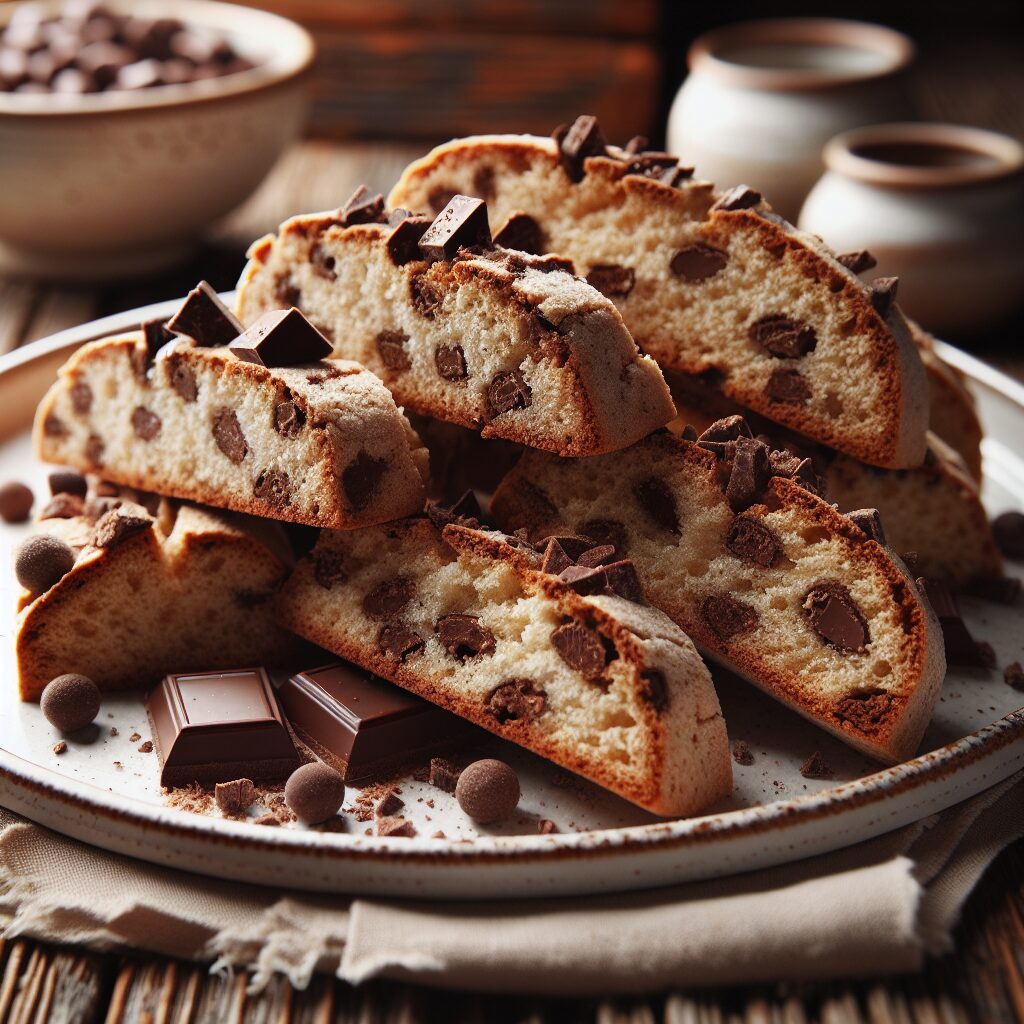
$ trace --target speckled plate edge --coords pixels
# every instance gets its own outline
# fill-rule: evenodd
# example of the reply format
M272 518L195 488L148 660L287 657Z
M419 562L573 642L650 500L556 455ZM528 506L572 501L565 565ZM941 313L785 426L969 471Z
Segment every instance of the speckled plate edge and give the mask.
M106 849L185 870L239 880L313 890L461 899L574 894L641 889L759 869L841 848L922 819L990 787L1024 768L1024 707L971 734L907 762L818 793L738 811L634 827L544 836L490 837L462 843L420 838L412 840L286 830L254 830L251 825L209 818L115 794L66 778L0 748L0 804L58 831ZM102 319L55 335L0 358L0 376L24 374L45 382L72 348L94 338L132 328L146 318L168 316L178 305L170 301ZM1024 416L1024 387L961 351L942 344L940 355ZM24 387L24 401L15 400L0 410L0 437L25 427L40 389Z

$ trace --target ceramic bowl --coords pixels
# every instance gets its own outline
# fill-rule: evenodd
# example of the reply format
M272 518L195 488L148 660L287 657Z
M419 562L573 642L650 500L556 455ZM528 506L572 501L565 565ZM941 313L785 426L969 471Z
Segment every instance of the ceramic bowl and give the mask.
M899 304L911 316L936 333L963 333L997 322L1021 305L1024 294L1024 147L1016 139L976 128L930 123L875 125L845 133L829 142L824 153L827 170L808 197L799 218L800 228L821 236L840 252L867 248L879 262L870 275L899 276Z
M696 173L723 188L744 183L762 191L779 213L794 221L805 196L822 172L821 150L829 138L846 129L880 121L914 116L902 73L914 57L914 46L906 36L882 26L836 19L801 18L752 21L716 29L696 39L688 53L689 73L672 106L668 126L668 148L696 167Z
M303 125L307 102L305 76L315 54L311 38L302 28L286 19L254 9L206 0L114 0L109 7L141 16L175 16L187 24L223 33L257 67L228 76L144 90L71 96L0 93L0 272L74 280L94 280L147 273L182 260L211 223L234 208L253 192ZM0 4L0 27L7 23L16 4ZM60 0L44 0L44 7L59 13Z

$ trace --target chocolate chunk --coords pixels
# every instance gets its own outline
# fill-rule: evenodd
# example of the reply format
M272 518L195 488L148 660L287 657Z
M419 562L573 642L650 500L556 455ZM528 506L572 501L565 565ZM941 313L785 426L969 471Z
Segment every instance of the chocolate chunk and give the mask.
M623 148L624 153L628 156L635 156L646 150L650 141L648 137L643 135L637 135L630 138Z
M286 472L267 469L260 473L254 481L253 492L255 498L273 509L279 510L284 508L289 504L291 497L291 484Z
M510 411L528 408L532 403L532 391L519 370L500 371L494 377L488 387L487 394L487 404L488 420Z
M446 345L439 345L435 352L435 363L438 373L443 379L454 382L465 379L468 373L463 347L457 344L452 346Z
M1024 559L1024 513L1017 511L1009 511L997 515L992 522L992 531L996 544L1003 555L1011 559Z
M723 442L734 441L741 437L752 438L752 433L749 426L744 418L738 415L732 415L714 421L708 428L699 435L698 442Z
M580 533L600 545L607 545L612 546L620 557L625 555L628 545L628 534L625 526L616 520L606 519L592 519L584 522L578 528Z
M734 740L731 744L731 753L734 761L741 766L751 766L754 762L754 757L747 743L742 740Z
M55 437L62 437L67 436L68 430L64 422L51 412L44 418L43 429L46 436Z
M601 678L609 660L609 653L600 634L579 622L569 622L555 629L551 635L551 643L563 661L571 668L580 673L589 681L596 681Z
M486 700L485 710L501 725L515 722L530 723L538 718L546 709L546 691L532 680L520 678L507 681L495 689Z
M256 800L257 794L252 780L245 778L215 784L215 801L218 807L225 815L232 816L242 815Z
M50 473L48 479L51 496L63 493L75 495L83 498L86 496L88 484L85 476L79 472L72 470L63 470Z
M343 471L341 475L342 486L349 503L354 511L361 512L370 502L378 491L387 468L387 460L380 458L376 458L362 450L356 457Z
M404 662L408 657L423 650L425 645L424 640L416 632L400 623L391 623L383 626L379 632L377 641L379 650L383 653Z
M545 252L546 248L543 231L535 218L522 211L514 211L495 235L493 241L497 246L530 254L539 255Z
M481 655L492 655L496 648L495 636L491 630L480 624L477 616L465 614L450 614L440 618L437 622L435 628L441 643L450 655L463 662Z
M133 411L131 419L133 430L138 437L145 441L151 441L159 435L162 424L159 416L142 406L138 406Z
M296 815L299 820L307 824L317 824L332 818L341 808L345 794L344 780L341 774L322 762L317 761L300 766L288 778L285 788L285 800L287 805Z
M949 588L941 581L917 579L918 587L925 599L931 606L939 622L943 635L946 660L950 664L978 667L989 667L989 660L985 651L980 649L981 645L972 637Z
M382 817L375 820L375 832L377 836L393 838L413 838L418 834L412 822L402 817Z
M172 353L167 360L167 367L171 388L186 402L191 403L197 400L198 386L195 374L185 355L181 353Z
M372 194L365 185L360 185L339 211L339 218L344 228L360 224L386 223L386 216L384 212L384 200L381 194Z
M404 801L400 798L395 790L390 790L374 804L373 813L375 818L388 817L394 817L405 805Z
M457 194L435 219L419 240L419 248L424 258L431 262L442 260L451 261L461 248L481 247L491 248L491 241L486 204L481 200Z
M580 595L589 596L604 594L607 588L607 578L603 568L592 568L573 565L567 567L558 575L558 579Z
M726 491L726 498L732 510L737 513L744 511L760 499L772 475L768 447L761 442L750 438L740 437L735 442L735 451Z
M592 568L602 566L614 561L616 557L616 551L613 545L599 545L588 549L579 555L576 560L576 565Z
M172 333L192 338L200 347L211 347L226 346L244 332L245 328L230 310L226 307L212 287L202 280L197 287L189 292L183 304L166 325Z
M72 494L62 493L54 496L43 508L39 514L40 521L53 518L68 519L84 514L86 503L81 496ZM114 499L103 499L107 501L114 501Z
M877 261L868 250L858 250L837 255L836 260L854 274L859 274L877 265Z
M548 539L547 545L544 550L540 571L552 575L558 575L574 564L574 560L567 554L557 538L552 537Z
M517 775L510 766L499 760L489 758L474 762L465 768L460 775L455 791L456 799L460 807L472 820L487 825L507 818L515 812L520 798L520 785Z
M397 330L385 330L378 333L376 340L377 350L383 364L389 369L396 371L408 370L412 364L411 357L404 347L410 336L405 333Z
M428 517L438 529L443 529L447 525L454 523L475 529L479 528L483 515L473 490L466 490L457 500L451 503L428 502L425 510Z
M309 260L314 271L318 276L330 281L335 281L337 278L335 257L329 253L322 242L316 242L311 246Z
M34 501L34 495L30 488L19 482L9 482L0 488L0 517L7 523L24 523L29 517Z
M277 310L265 313L249 328L229 345L229 350L241 360L268 367L283 367L317 362L331 355L334 347L316 329L299 310L294 308L287 310Z
M429 784L447 793L454 793L462 770L451 761L445 758L435 757L430 759L428 779Z
M341 554L337 551L323 550L313 555L313 575L319 585L325 589L330 589L335 582L345 582L348 577Z
M1024 691L1024 669L1019 662L1013 662L1005 667L1003 671L1004 680L1008 685L1017 690Z
M83 381L78 381L72 387L70 393L71 403L75 412L81 415L85 415L90 411L93 401L93 393L91 387Z
M105 450L105 445L101 437L95 434L90 434L84 447L84 454L86 458L92 466L97 467L101 466Z
M112 549L131 537L153 527L154 521L152 517L142 514L143 510L137 506L121 505L105 513L97 522L91 540L93 546L108 549Z
M168 330L164 321L152 319L145 321L141 324L142 338L142 345L136 349L134 363L136 372L140 378L145 378L149 367L157 353L162 347L174 339L173 333Z
M670 263L670 268L673 274L689 282L698 282L708 279L724 269L728 262L728 254L718 249L701 243L697 243L679 251L674 255Z
M572 182L581 182L585 172L584 165L587 157L605 155L607 142L596 117L592 115L580 115L569 128L558 127L552 135L558 147L561 164Z
M811 390L806 380L800 372L794 369L777 368L771 373L766 386L766 395L770 400L781 403L794 404L801 404L807 402L811 396Z
M640 672L640 698L653 709L656 713L660 714L667 710L669 703L669 694L667 682L663 672L657 669L646 669Z
M635 565L631 560L622 560L604 565L603 570L605 575L607 592L635 603L642 604L646 603L643 591Z
M806 778L813 779L827 779L831 778L833 773L831 767L820 752L814 751L804 762L800 768L800 774Z
M711 210L732 211L748 209L756 206L762 202L762 195L758 192L745 185L738 185L725 193L712 205Z
M896 297L898 286L898 277L879 277L872 282L870 300L873 307L883 318L887 316Z
M846 586L839 582L826 580L817 583L808 590L802 605L806 613L811 626L828 645L842 652L862 653L870 641L870 636L867 622Z
M725 543L726 548L744 562L764 568L773 566L783 552L781 541L775 531L765 521L753 516L744 514L735 516L727 533Z
M299 436L306 422L306 416L301 407L292 398L275 404L273 416L274 428L277 433L286 438L295 438Z
M812 460L808 458L801 458L786 450L777 450L770 452L769 457L772 475L790 479L806 490L820 496L824 496L826 491L825 480L816 473Z
M68 544L58 538L43 534L28 538L15 549L14 558L14 572L19 583L32 594L41 594L46 592L74 567L75 553Z
M399 614L413 598L415 590L414 582L410 577L398 576L386 580L365 596L362 603L362 610L368 617L389 619Z
M727 594L717 594L705 598L701 606L701 614L706 626L712 631L719 640L727 642L750 633L757 627L759 620L758 612L750 605Z
M633 485L633 495L654 523L661 528L678 535L681 531L675 498L669 486L659 477L649 477Z
M240 464L248 454L248 446L234 410L222 408L215 413L212 422L212 433L218 448L233 464Z
M694 168L678 168L678 158L668 153L656 151L644 151L629 163L624 172L624 176L634 175L643 177L660 182L667 185L674 186L680 181L692 176Z
M393 263L397 266L403 266L412 261L422 259L419 244L424 234L431 224L431 218L417 215L411 215L406 217L397 224L391 232L386 241L386 249Z
M40 708L47 721L62 733L73 733L83 729L94 721L100 709L101 697L99 689L93 680L81 674L71 673L58 676L50 681L43 690L40 701Z
M761 318L752 324L749 329L749 338L771 355L777 358L799 358L814 350L818 341L814 328L797 319L781 314L772 314Z
M846 513L847 517L863 532L871 539L884 547L886 543L885 535L879 510L872 508L856 510Z
M625 297L629 295L635 284L635 271L631 268L613 264L600 264L592 267L586 277L588 283L608 298Z

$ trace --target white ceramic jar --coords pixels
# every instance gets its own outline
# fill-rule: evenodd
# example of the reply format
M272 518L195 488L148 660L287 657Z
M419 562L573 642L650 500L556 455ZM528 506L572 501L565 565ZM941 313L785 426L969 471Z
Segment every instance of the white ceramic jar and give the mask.
M931 123L875 125L845 133L830 141L825 150L826 173L811 191L800 215L799 227L820 236L838 251L868 249L878 262L871 275L900 277L898 299L903 309L931 331L960 333L995 323L1021 305L1024 298L1024 146L1010 137L974 128Z
M696 174L723 188L745 183L761 191L779 213L794 221L806 194L822 172L821 153L827 140L842 131L865 124L913 117L913 112L902 73L914 56L914 46L906 36L882 26L835 19L774 19L741 23L712 31L696 39L688 54L690 73L673 102L668 125L668 149L696 168Z

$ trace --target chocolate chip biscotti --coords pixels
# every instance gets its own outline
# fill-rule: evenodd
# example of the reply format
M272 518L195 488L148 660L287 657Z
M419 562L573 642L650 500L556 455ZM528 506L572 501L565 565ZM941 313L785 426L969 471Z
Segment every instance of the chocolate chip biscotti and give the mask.
M567 531L613 547L618 557L632 558L648 600L666 612L705 652L864 753L887 762L897 762L915 753L933 709L945 670L942 636L936 618L902 564L884 546L876 510L861 510L845 516L812 492L819 484L810 463L754 440L742 419L735 417L713 425L697 444L661 431L623 453L569 462L527 452L495 493L490 510L504 529L525 529L530 540Z
M281 622L306 638L650 810L663 815L691 815L731 793L731 769L725 727L709 675L688 638L663 614L643 602L631 564L610 559L610 549L568 544L543 554L508 537L434 516L357 531L324 531L314 551L297 566L279 600Z
M868 286L856 276L858 254L842 257L774 215L758 193L744 186L723 194L697 180L669 154L608 146L594 117L582 117L550 139L531 136L482 136L451 141L410 166L390 195L390 204L436 214L455 192L486 198L498 243L533 252L555 252L572 260L578 273L614 301L637 344L663 367L705 376L734 401L871 465L902 467L921 463L928 413L924 371L901 312L894 302L895 279L880 279Z
M34 434L37 454L44 460L98 473L119 483L219 507L308 525L347 528L398 518L422 508L428 471L426 450L380 380L357 363L300 359L301 365L266 365L249 360L245 347L203 347L188 337L165 342L151 357L143 332L96 341L80 348L60 370L59 377L38 408Z
M486 208L480 202L457 196L434 221L397 210L390 222L381 200L358 193L341 211L293 218L282 225L278 234L255 242L239 287L238 312L246 324L283 303L296 305L333 340L335 356L357 360L378 374L401 404L415 412L565 456L593 454L622 448L672 419L672 403L658 365L639 352L612 301L568 271L565 261L506 251L491 245Z
M49 680L70 672L87 675L104 691L155 685L166 673L232 667L242 664L283 664L299 654L300 642L276 623L272 600L292 561L279 525L105 486L98 495L94 485L87 497L60 492L45 510L28 545L19 550L18 575L31 586L21 592L15 642L19 692L22 700L37 700Z

